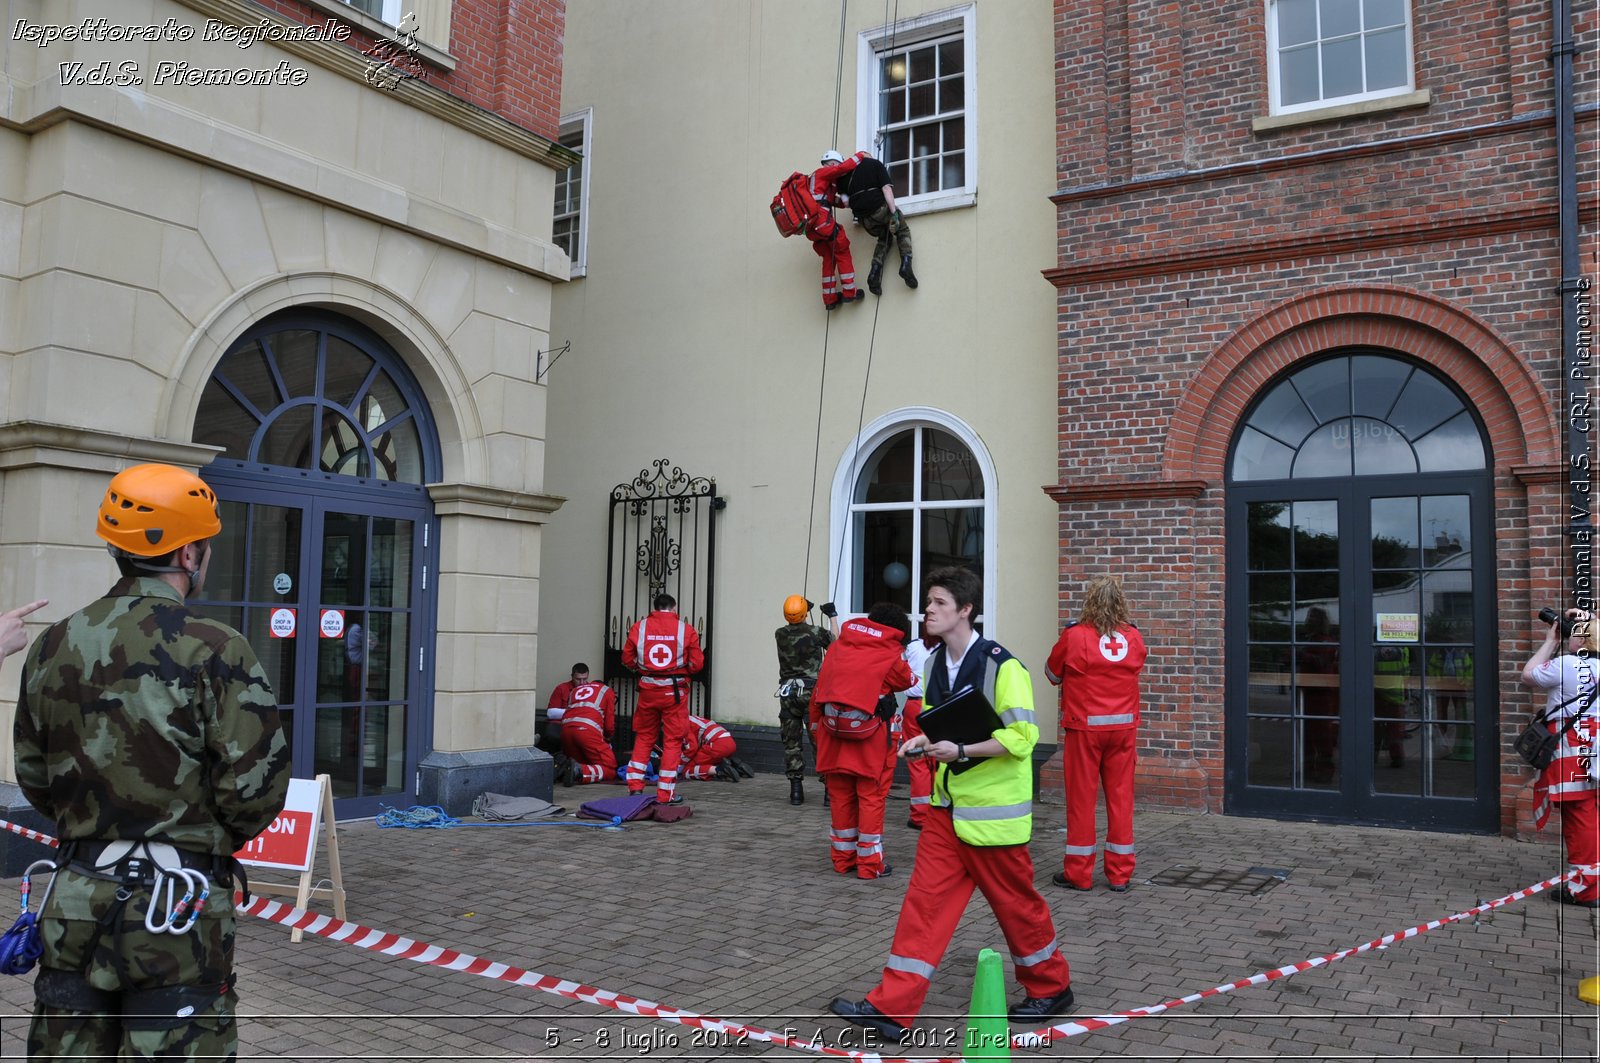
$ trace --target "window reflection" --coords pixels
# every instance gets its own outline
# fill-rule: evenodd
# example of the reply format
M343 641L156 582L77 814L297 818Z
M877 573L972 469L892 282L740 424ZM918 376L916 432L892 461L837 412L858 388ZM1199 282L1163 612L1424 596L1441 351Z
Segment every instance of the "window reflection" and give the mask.
M1373 354L1330 357L1292 373L1259 397L1235 439L1229 472L1235 481L1382 475L1484 468L1488 462L1478 423L1453 389L1430 370L1396 358Z

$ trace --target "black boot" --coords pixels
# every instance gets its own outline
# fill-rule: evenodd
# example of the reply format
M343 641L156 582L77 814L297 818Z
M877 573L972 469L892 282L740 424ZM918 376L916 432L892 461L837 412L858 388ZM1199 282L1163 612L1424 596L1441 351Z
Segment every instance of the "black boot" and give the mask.
M802 805L804 802L803 784L801 779L790 779L790 794L789 801L791 805Z
M913 289L918 288L918 281L912 269L912 257L908 255L901 258L899 269L899 274L908 286Z
M881 296L882 292L881 278L882 274L882 262L874 262L871 266L867 280L867 285L868 289L872 294Z

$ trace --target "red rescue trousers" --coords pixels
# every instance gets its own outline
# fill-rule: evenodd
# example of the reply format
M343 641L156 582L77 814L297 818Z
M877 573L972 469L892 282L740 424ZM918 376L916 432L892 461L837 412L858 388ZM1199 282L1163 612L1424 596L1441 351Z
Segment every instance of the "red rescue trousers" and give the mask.
M912 824L920 827L925 821L931 801L936 765L927 756L909 759L906 763L910 781L909 786L910 808L909 819ZM924 734L919 722L922 705L922 698L908 698L903 713L903 741Z
M838 770L831 770L823 780L829 798L831 859L836 872L847 875L853 868L860 879L872 879L882 876L885 866L882 840L887 795L891 785L895 764L895 746L887 740L887 729L880 729L880 733L860 741L862 745L882 743L885 753L883 767L877 776L860 775Z
M585 716L576 716L571 710L563 720L561 736L562 751L580 768L580 784L615 780L617 764L614 751L604 735L600 724Z
M834 223L831 236L822 239L808 229L814 251L822 258L821 275L823 301L825 306L833 306L841 299L840 290L845 301L855 300L857 288L853 261L848 238L842 225ZM835 278L836 273L838 277L837 288Z
M736 743L731 734L724 732L718 736L701 744L680 771L680 777L687 779L710 779L716 776L716 766L722 761L736 752Z
M969 845L956 838L949 808L931 808L919 839L916 859L880 984L867 994L867 1001L898 1024L909 1025L915 1021L930 987L930 980L957 929L974 888L981 891L998 921L1026 997L1049 997L1061 993L1070 983L1070 968L1058 945L1049 908L1034 886L1034 868L1027 844L983 847Z
M675 700L670 692L663 695L647 691L642 685L634 716L635 740L627 770L627 782L630 793L642 792L652 749L659 743L662 750L657 785L657 798L660 803L669 802L674 795L684 738L689 728L688 679L682 681L683 697Z
M1561 828L1570 870L1578 871L1580 877L1568 884L1569 891L1580 900L1590 901L1596 898L1596 889L1600 887L1600 791L1591 790L1557 803L1561 813Z
M1107 818L1104 869L1107 881L1118 886L1130 882L1136 863L1133 827L1133 799L1137 728L1063 729L1063 764L1067 810L1067 830L1062 873L1077 889L1091 888L1096 845L1095 806L1099 790L1104 787Z

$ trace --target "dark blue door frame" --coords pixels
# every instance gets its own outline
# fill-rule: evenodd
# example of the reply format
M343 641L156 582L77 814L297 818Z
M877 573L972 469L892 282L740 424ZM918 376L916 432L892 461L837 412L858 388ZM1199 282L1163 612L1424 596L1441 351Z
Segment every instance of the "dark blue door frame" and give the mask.
M246 467L241 463L221 461L201 472L223 502L281 507L301 511L298 568L291 593L272 601L196 601L201 606L262 609L275 605L295 607L298 618L294 659L295 697L283 706L295 712L293 763L296 777L313 777L317 710L318 618L325 597L322 592L321 551L326 515L331 512L412 522L413 529L406 650L405 749L402 792L337 798L335 807L341 819L376 815L385 805L403 807L415 802L417 764L431 751L438 543L437 526L427 494L418 486L397 484L378 490L332 481L292 483L301 478L297 472ZM255 554L246 538L247 556Z

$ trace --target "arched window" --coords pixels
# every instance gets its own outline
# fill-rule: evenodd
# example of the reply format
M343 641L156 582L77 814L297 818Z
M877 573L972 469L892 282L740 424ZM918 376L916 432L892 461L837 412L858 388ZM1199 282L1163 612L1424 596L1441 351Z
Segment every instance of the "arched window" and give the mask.
M861 614L877 601L890 601L914 615L920 614L922 582L929 573L950 565L966 566L985 578L985 597L978 614L992 614L993 468L979 440L966 425L944 413L924 409L888 415L863 431L857 448L844 456L835 479L834 542L840 560L832 591L842 610Z
M422 484L426 480L426 446L417 412L424 405L396 360L375 337L351 323L318 315L265 321L239 340L219 364L201 397L196 419L195 441L225 448L222 457L242 462L373 480Z
M1372 353L1332 357L1298 370L1276 385L1257 403L1236 440L1230 471L1233 481L1271 480L1475 470L1485 468L1486 457L1478 424L1455 391L1428 370L1398 359Z

